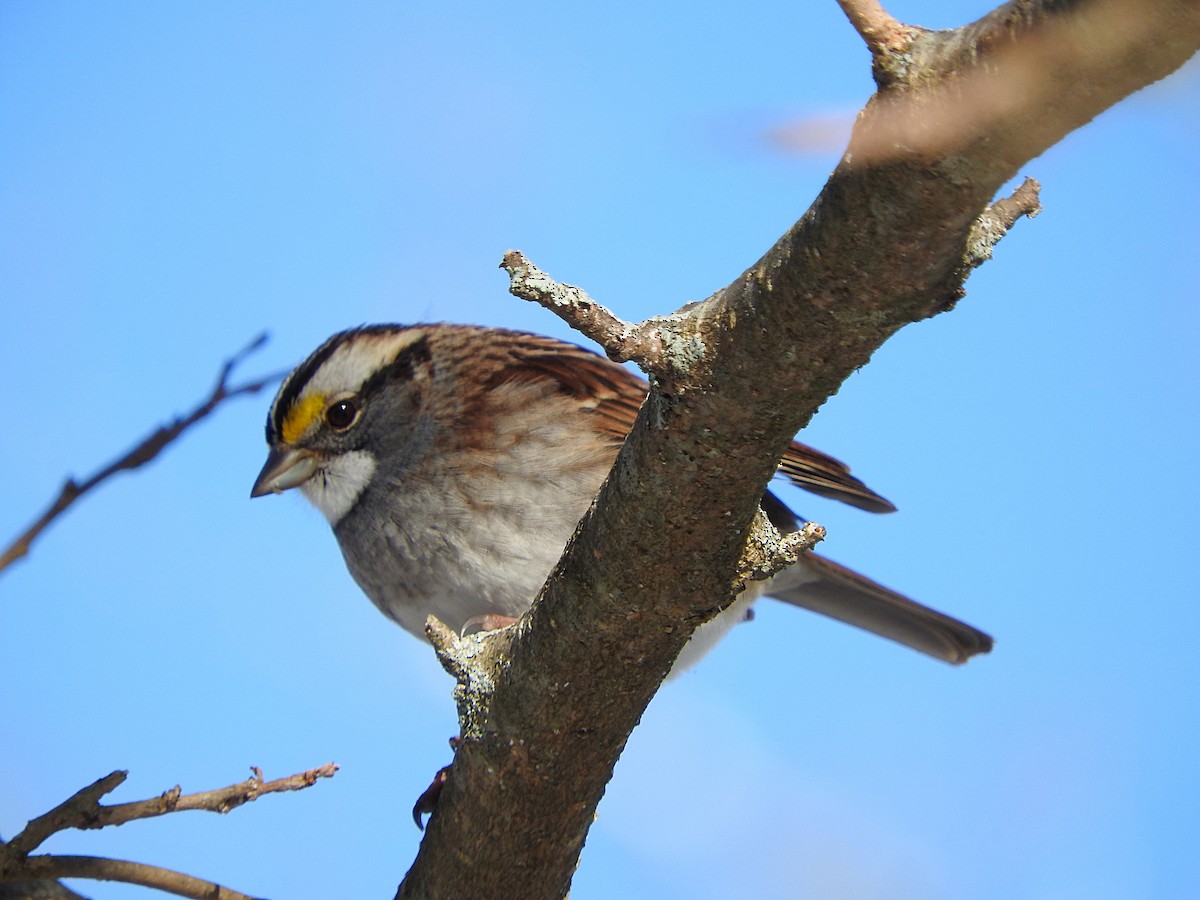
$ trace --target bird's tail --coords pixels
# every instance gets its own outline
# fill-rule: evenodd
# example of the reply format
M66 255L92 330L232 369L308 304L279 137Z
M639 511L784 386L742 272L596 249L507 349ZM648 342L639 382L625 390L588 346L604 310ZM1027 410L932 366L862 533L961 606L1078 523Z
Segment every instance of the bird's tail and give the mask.
M778 574L768 582L764 594L866 630L952 664L962 664L975 654L990 652L994 640L987 634L965 623L925 606L833 561L810 552L804 554L799 562Z

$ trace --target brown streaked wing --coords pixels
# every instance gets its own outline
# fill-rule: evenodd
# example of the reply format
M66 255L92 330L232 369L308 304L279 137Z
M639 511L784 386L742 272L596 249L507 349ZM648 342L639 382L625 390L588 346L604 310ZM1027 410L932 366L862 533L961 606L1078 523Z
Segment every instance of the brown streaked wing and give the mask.
M634 422L649 388L644 381L623 367L586 349L550 338L522 334L513 348L515 370L509 375L519 377L521 368L530 374L539 373L554 379L571 395L594 404L597 430L612 437L617 442L623 441ZM812 493L844 502L861 509L877 513L894 511L896 507L851 474L848 467L836 459L798 442L793 442L781 461L779 472L795 485Z
M897 509L892 503L872 490L850 473L850 468L838 460L799 442L793 442L781 460L779 472L795 485L818 495L841 501L867 511L878 513L892 512Z
M597 431L611 437L617 443L623 441L631 428L648 391L646 383L623 367L583 348L530 334L513 350L519 369L553 378L569 394L592 405Z

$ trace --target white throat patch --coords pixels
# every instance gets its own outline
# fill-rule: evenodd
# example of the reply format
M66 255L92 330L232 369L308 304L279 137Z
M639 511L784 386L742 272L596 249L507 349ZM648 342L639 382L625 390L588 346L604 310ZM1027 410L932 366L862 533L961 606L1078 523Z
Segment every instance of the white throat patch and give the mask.
M365 451L358 450L348 452L331 459L300 487L303 494L324 515L331 526L335 526L353 506L370 481L376 469L375 457Z

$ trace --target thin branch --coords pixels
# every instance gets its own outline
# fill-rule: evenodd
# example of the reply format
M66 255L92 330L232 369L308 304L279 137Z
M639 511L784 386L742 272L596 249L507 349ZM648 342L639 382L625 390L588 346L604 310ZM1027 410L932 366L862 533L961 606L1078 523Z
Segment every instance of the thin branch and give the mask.
M250 896L218 884L161 867L128 861L86 856L42 855L25 859L20 865L19 876L21 880L71 878L81 878L128 883L156 889L178 896L200 900L256 900Z
M253 776L245 781L217 789L180 796L180 789L177 785L159 797L146 800L99 807L99 819L83 827L96 828L123 824L129 821L157 816L176 811L197 810L221 813L227 813L266 794L303 790L315 784L319 778L332 778L339 768L337 764L331 762L315 768L267 782L263 782L261 768L252 767Z
M328 763L319 767L264 783L260 768L252 767L253 777L242 782L217 789L182 796L178 785L156 798L107 806L100 804L100 799L125 781L128 772L116 771L86 787L52 810L30 821L24 829L0 849L0 874L6 873L3 862L26 856L53 834L68 829L96 829L183 810L199 810L224 813L266 794L307 788L319 779L332 777L339 768L335 763Z
M213 390L191 413L159 428L136 446L84 481L80 482L68 477L58 496L44 513L10 544L0 556L0 574L14 562L28 554L32 544L44 530L82 496L120 471L135 469L150 462L185 431L205 418L225 401L238 396L256 393L279 380L285 373L274 373L251 382L233 387L229 386L228 381L235 367L266 342L268 336L264 332L223 364Z

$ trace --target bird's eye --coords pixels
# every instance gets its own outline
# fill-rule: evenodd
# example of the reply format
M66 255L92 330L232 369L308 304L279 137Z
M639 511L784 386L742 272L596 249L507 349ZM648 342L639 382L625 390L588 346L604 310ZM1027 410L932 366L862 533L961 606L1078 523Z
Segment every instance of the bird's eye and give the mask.
M335 431L344 431L352 426L357 420L360 410L359 406L354 398L345 398L332 403L325 411L324 418L327 425Z

